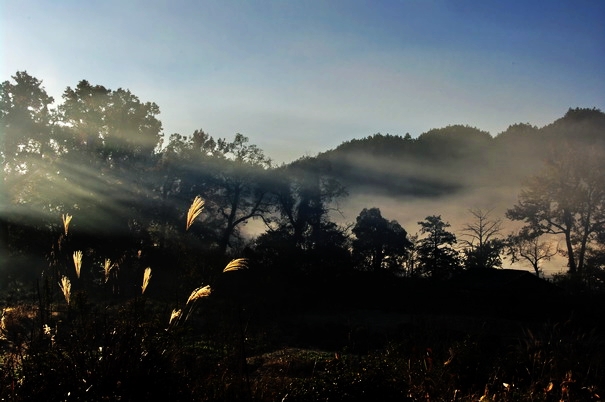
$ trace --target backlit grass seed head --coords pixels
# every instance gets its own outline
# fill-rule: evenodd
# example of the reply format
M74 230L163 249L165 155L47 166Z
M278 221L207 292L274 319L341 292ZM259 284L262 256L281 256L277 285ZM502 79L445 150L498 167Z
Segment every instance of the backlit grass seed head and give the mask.
M59 283L59 285L63 294L67 304L69 305L70 303L71 287L71 283L69 279L65 276L62 276L61 280Z
M75 251L73 255L73 259L76 272L78 278L80 278L80 274L82 262L82 258L83 254L82 251Z
M188 304L200 298L210 296L211 292L211 289L209 285L205 285L207 286L200 287L194 290L190 295L188 299L186 304Z
M171 325L173 321L177 319L181 316L182 311L181 309L175 310L177 309L174 309L171 314L169 322L169 325Z
M238 258L240 259L235 259L230 262L224 269L223 272L238 271L238 270L247 269L249 268L249 260L246 258Z
M66 237L68 234L69 225L72 218L72 216L68 214L62 214L62 218L64 227L64 232Z
M107 282L108 281L110 272L113 267L112 263L111 265L111 260L108 258L106 258L104 262L104 274L105 282Z
M201 213L203 209L205 203L200 196L196 196L191 205L188 211L187 215L186 230L190 228L194 221Z
M142 293L143 295L149 283L151 276L151 268L149 267L145 269L143 279L142 289Z

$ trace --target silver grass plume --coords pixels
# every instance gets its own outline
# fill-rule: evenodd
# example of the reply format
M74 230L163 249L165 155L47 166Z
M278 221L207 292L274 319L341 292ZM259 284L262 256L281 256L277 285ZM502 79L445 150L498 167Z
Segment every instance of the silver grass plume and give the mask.
M151 268L149 267L145 269L143 279L142 289L142 293L143 295L149 283L151 276Z
M73 255L73 259L76 273L78 278L80 278L80 275L82 263L82 258L83 254L82 251L75 251Z
M249 260L246 258L237 258L239 259L235 259L228 263L226 267L224 268L223 273L228 272L242 270L248 269L249 267Z
M191 205L188 211L187 215L186 230L189 230L194 221L201 213L203 209L205 202L200 196L196 196Z
M64 229L65 236L67 236L70 222L71 222L72 216L68 214L62 214L62 218Z
M71 287L71 283L69 279L65 276L62 276L61 280L59 283L59 285L63 294L67 304L69 305L70 303Z

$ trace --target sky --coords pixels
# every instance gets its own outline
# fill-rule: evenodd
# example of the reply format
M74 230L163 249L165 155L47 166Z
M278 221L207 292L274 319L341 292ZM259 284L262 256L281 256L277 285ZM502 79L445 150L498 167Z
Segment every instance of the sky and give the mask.
M528 123L541 127L563 116L569 107L595 107L605 111L605 2L596 0L519 1L469 0L347 1L342 0L304 1L156 1L2 0L0 7L0 80L4 81L23 69L43 82L45 89L59 102L66 87L74 87L82 79L111 89L128 88L143 101L159 104L165 137L173 133L189 135L199 128L216 138L230 138L241 132L278 164L335 148L344 141L380 133L419 135L430 129L465 123L496 135L515 123Z

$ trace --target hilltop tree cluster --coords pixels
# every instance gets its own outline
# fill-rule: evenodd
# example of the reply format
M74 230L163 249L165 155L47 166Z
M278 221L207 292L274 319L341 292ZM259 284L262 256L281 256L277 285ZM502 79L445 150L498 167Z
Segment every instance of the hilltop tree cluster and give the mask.
M214 264L239 255L249 256L268 272L295 271L299 273L336 272L351 269L444 279L464 269L501 268L504 255L530 264L539 275L542 263L560 252L567 258L569 273L594 278L603 274L605 235L605 164L603 138L592 133L603 129L604 114L597 110L571 109L563 122L554 123L546 148L542 131L528 125L516 125L494 139L487 133L468 127L456 126L427 132L418 138L380 135L343 144L340 148L351 153L327 153L314 158L306 157L287 165L277 166L242 133L231 139L216 139L200 129L187 136L176 133L164 137L157 104L142 101L127 89L113 90L84 81L65 89L58 107L38 79L20 71L0 87L0 160L2 164L1 223L2 253L13 256L37 254L58 265L59 247L85 250L85 257L99 265L106 256L125 265L145 266L148 260L186 276L212 276ZM507 218L526 223L520 232L506 237L502 231L501 221L483 210L470 210L470 220L458 237L449 230L449 224L438 215L426 216L413 236L397 222L383 217L379 208L364 208L352 225L343 228L330 219L353 181L378 184L380 180L371 170L351 167L359 152L378 155L388 164L397 157L412 165L420 160L436 161L434 168L464 177L466 181L454 183L446 174L438 177L428 170L403 172L406 180L382 175L382 181L395 183L395 191L414 191L425 196L453 190L474 180L494 180L493 167L504 160L493 148L511 151L507 166L525 158L532 161L538 173L528 179L517 203L508 210ZM74 216L71 230L79 232L78 244L53 244L52 237L61 232L59 217L63 214ZM205 201L201 223L186 231L182 223L189 205L197 195ZM587 134L577 138L565 133L570 121ZM559 237L564 245L558 250L543 238L546 234ZM510 176L522 175L517 169ZM256 229L246 232L253 223Z

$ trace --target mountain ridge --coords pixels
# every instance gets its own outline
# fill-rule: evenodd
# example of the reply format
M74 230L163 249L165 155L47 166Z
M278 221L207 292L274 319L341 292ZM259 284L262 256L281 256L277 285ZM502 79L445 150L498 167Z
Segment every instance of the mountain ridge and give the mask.
M540 128L527 123L512 124L503 132L493 137L487 132L468 125L452 125L427 131L414 138L408 134L404 136L378 133L363 138L346 141L335 148L321 153L311 159L328 162L330 175L341 181L353 193L358 189L371 189L381 193L399 196L419 196L432 197L479 186L520 186L524 179L538 172L548 157L551 149L558 143L564 141L577 146L603 146L605 141L605 114L598 109L570 108L564 116ZM302 158L291 163L295 165L308 158Z

